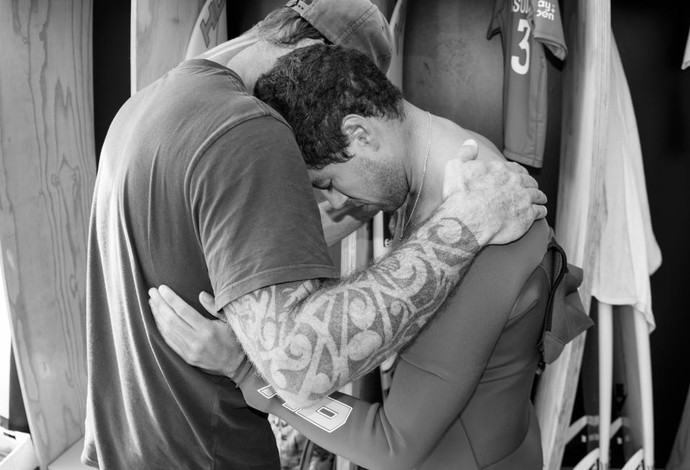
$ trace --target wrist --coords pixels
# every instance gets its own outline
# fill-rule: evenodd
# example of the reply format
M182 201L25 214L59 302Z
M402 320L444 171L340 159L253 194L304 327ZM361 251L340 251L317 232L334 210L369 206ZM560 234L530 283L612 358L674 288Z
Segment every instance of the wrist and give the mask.
M446 199L426 222L419 226L408 239L423 243L429 242L452 252L459 252L463 254L476 254L486 245L493 234L489 225L481 220L481 210L475 205Z
M493 218L487 217L488 206L483 200L476 198L472 198L470 194L466 194L463 198L457 197L449 196L440 207L439 216L442 219L448 219L456 221L462 226L462 238L465 242L464 250L468 252L477 252L482 248L490 244L492 239L501 227L495 226Z
M253 372L253 365L246 355L244 355L240 363L237 367L233 369L231 373L226 374L236 385L238 388L242 382Z

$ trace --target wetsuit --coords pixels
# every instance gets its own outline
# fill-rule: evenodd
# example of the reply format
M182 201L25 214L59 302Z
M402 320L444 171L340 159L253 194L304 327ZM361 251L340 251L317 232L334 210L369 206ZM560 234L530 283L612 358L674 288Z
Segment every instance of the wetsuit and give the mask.
M437 316L409 347L400 354L389 393L383 404L372 403L339 393L333 394L329 400L308 410L290 410L259 377L252 375L240 385L249 405L284 419L307 437L327 449L369 469L392 469L417 468L438 470L447 469L537 470L542 468L542 453L539 430L530 397L533 382L540 360L539 345L543 335L549 295L552 289L557 253L547 249L552 233L543 220L535 223L528 233L519 240L507 245L486 247L478 256L462 282Z

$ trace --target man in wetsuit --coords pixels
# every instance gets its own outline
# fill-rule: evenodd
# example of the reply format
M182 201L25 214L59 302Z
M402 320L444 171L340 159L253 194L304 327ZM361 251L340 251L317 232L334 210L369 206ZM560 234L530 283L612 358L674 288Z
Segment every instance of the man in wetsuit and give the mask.
M400 356L388 396L382 405L338 394L310 409L295 410L258 376L251 374L239 384L247 401L256 408L279 416L322 446L368 468L462 468L541 469L542 459L538 427L530 400L530 390L541 357L538 349L552 292L565 279L564 262L545 221L537 221L522 239L507 245L486 247L477 257L454 296L446 301L441 313ZM487 139L409 104L365 56L340 48L315 44L281 57L274 68L257 81L255 93L281 113L292 126L308 167L312 185L323 190L333 206L373 206L398 213L396 244L419 235L419 229L457 183L447 176L456 172L455 150L470 138L478 142L479 159L500 166L504 158ZM159 317L195 318L197 314L167 290L164 297L152 290L153 313ZM362 309L351 313L352 321L365 326L379 321L375 312ZM223 368L213 356L201 364L212 369ZM222 352L223 344L213 344L209 349ZM444 238L441 230L425 236ZM572 279L569 292L575 292Z
M425 229L453 228L443 240L413 239L394 254L399 264L374 267L358 280L324 283L324 279L337 276L324 242L319 213L303 160L288 124L274 110L251 95L258 74L269 70L278 56L315 41L328 41L361 49L383 67L390 54L386 19L368 0L293 0L241 37L185 62L127 100L112 122L102 150L90 222L87 295L88 387L84 463L106 469L277 468L274 438L265 416L249 408L231 379L206 374L184 362L159 336L146 299L150 285L169 284L192 302L201 290L214 291L219 308L225 308L254 364L276 389L296 404L310 403L370 369L378 360L404 345L435 311L481 246L509 235L517 238L537 216L544 216L544 207L532 207L532 196L544 201L533 180L506 167L489 175L502 191L501 176L519 192L525 182L529 187L517 206L506 196L498 204L464 200L460 191L450 196ZM335 326L347 319L353 302L374 301L387 326L355 324L349 330L360 342L336 333ZM243 355L237 350L224 365L229 377L239 380ZM518 214L506 228L486 223L485 210L500 220L517 209ZM405 277L414 270L417 282L410 285ZM335 329L323 328L325 313ZM468 167L483 168L482 162L471 162ZM403 307L406 316L394 315Z

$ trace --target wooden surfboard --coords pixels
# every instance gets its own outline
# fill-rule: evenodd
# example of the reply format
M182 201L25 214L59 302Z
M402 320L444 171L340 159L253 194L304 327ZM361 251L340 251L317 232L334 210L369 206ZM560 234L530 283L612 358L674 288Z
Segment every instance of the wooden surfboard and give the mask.
M227 26L227 5L226 0L207 0L202 9L193 28L191 36L188 43L185 55L185 59L192 58L225 41L228 39Z
M43 469L83 436L87 385L85 328L87 232L96 168L94 129L92 63L92 0L43 0L39 2L0 2L0 153L0 238L4 291L1 310L9 312L16 362L31 435L39 463Z
M403 81L403 68L405 25L407 6L407 0L398 0L389 21L391 32L393 36L393 48L391 62L387 75L388 79L402 91L404 92ZM387 252L391 234L387 230L388 218L382 213L378 213L373 220L373 254L374 258L378 258Z
M628 458L642 446L642 419L641 414L642 406L639 387L640 379L639 370L637 366L638 352L634 327L634 312L631 306L618 306L613 308L615 313L613 348L613 384L616 401L621 408L620 412L623 419L624 453Z
M132 0L131 39L131 89L133 93L159 78L186 58L192 57L226 40L227 36L226 0L151 0Z
M200 12L204 4L204 0L132 0L131 13L130 69L132 94L151 83L176 66L185 56L190 38Z
M407 0L398 0L396 4L391 17L389 21L391 32L393 36L393 51L390 66L387 75L390 81L394 84L402 91L404 91L403 82L403 65L405 34L405 29L407 6Z
M347 275L355 269L364 266L372 258L378 258L387 252L389 240L388 241L385 226L388 220L380 211L374 218L371 225L362 227L343 241L341 251L341 275ZM394 37L394 48L390 66L387 76L392 82L402 90L402 67L404 40L404 31L407 0L398 0L389 21ZM370 395L371 391L365 389L373 384L387 390L390 379L390 375L386 373L392 366L394 358L382 364L380 381L358 381L345 387L341 391L357 396ZM336 459L336 470L355 470L360 467L339 456ZM377 5L381 11L385 11L385 5Z
M614 362L613 375L614 392L618 391L622 406L621 413L624 457L628 462L641 448L644 470L654 470L654 439L653 406L651 378L651 365L648 326L642 313L636 311L630 306L615 306L615 310L613 358Z
M405 25L407 13L407 0L398 0L395 6L389 22L393 40L393 48L391 62L387 75L390 81L404 93L403 76L403 67L405 32ZM375 258L382 256L387 252L393 235L387 230L390 219L388 215L378 212L373 221L373 253ZM384 397L387 395L392 378L392 374L395 357L391 357L382 363L380 367L382 393Z
M564 68L562 116L562 142L560 166L560 189L556 221L556 236L568 255L571 263L582 266L596 244L594 240L588 239L581 250L577 230L577 223L572 221L574 215L579 221L595 213L570 198L561 195L575 172L576 162L603 155L606 143L607 93L609 86L610 48L610 5L606 2L593 2L586 0L579 0L575 3L565 5L564 24L570 54ZM585 338L583 334L567 346L557 361L546 368L538 383L535 401L541 431L544 456L544 469L549 470L560 469L578 383ZM591 274L585 270L583 284L580 288L580 293L591 292ZM588 194L600 194L602 181L591 181L592 187ZM582 300L587 312L592 299L583 293ZM594 227L598 226L597 220L589 221Z
M9 313L6 307L4 300L0 305L0 426L8 428L10 416L10 381L11 341ZM0 299L7 299L7 294L5 286L4 272L1 265L0 268Z
M372 256L371 247L371 232L368 224L365 224L340 242L340 272L342 277L348 276L354 272L359 268L365 266ZM335 463L335 470L355 470L359 467L341 456L336 456ZM346 384L346 385L340 389L340 392L355 396L360 396L361 380Z

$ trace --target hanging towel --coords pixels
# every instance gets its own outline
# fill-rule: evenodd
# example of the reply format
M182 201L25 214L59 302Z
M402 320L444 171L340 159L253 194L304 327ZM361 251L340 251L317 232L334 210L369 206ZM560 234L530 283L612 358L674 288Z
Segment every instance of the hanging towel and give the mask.
M556 234L572 263L583 268L585 277L583 298L596 297L599 301L614 305L629 305L644 314L651 332L656 325L652 311L651 290L649 277L661 265L661 253L653 233L645 183L640 142L632 101L623 67L615 42L612 37L608 100L608 113L605 151L599 156L589 156L578 161L563 161L559 186ZM597 180L601 182L602 191L595 190ZM593 218L590 211L597 211ZM593 245L585 248L585 242ZM597 236L590 236L593 230Z

